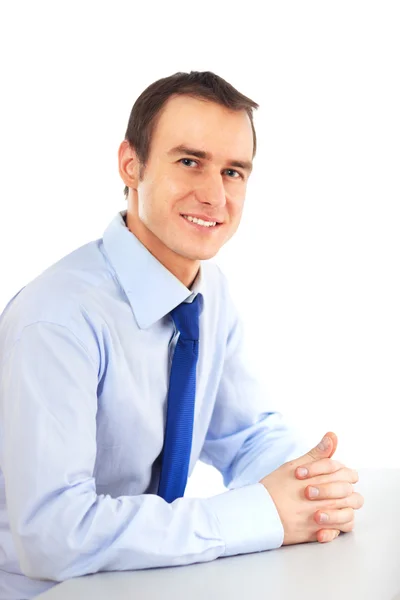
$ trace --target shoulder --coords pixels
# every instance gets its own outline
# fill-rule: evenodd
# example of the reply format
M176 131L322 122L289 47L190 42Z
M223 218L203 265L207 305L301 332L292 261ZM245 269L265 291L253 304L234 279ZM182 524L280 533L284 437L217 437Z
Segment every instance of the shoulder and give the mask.
M71 252L52 265L25 286L9 301L0 317L0 353L4 356L9 348L17 341L26 327L39 323L52 324L67 328L84 343L88 343L88 338L93 340L93 322L102 300L116 285L113 273L108 264L102 249L102 240L100 239L88 243Z

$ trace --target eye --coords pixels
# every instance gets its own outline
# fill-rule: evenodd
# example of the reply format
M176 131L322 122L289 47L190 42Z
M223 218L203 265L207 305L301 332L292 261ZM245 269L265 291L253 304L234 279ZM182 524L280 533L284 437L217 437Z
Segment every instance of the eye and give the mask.
M237 173L235 174L239 177L229 177L232 178L243 178L242 174L239 172L235 170L231 169L227 169L226 171L232 173Z
M183 158L182 160L181 158L179 162L186 161L190 163L193 162L191 163L195 163L197 162L193 160L188 158ZM185 166L188 166L186 163Z
M226 169L225 171L227 172L237 174L234 176L230 176L228 177L232 179L236 178L240 178L242 179L244 178L242 174L236 170L234 169ZM190 167L190 165L186 163L190 163L199 164L195 160L188 158L183 158L178 161L186 166Z

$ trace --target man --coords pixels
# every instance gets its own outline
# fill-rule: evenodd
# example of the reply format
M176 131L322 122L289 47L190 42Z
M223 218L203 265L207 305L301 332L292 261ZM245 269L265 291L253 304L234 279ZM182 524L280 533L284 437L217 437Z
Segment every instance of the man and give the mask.
M4 310L0 323L1 526L0 535L1 599L31 598L64 579L100 571L125 570L209 561L221 556L278 548L283 544L333 540L340 532L354 529L354 510L361 507L363 498L352 490L358 474L331 459L338 443L334 434L325 435L324 443L298 459L300 445L277 411L267 410L242 355L242 328L221 272L210 260L238 229L256 145L252 110L258 106L214 73L177 73L150 85L135 102L119 153L119 168L129 206L115 217L101 238L74 251L40 275L16 295ZM183 498L186 482L198 458L217 467L229 491L208 499Z

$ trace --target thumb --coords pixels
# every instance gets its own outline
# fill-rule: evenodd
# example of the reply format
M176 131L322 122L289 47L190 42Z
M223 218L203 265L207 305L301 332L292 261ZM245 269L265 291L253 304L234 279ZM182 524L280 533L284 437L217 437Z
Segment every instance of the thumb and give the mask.
M314 461L318 460L322 458L331 458L335 452L337 448L338 440L336 434L332 432L327 432L323 438L320 443L302 457L298 458L296 462L300 462L302 463L307 462Z

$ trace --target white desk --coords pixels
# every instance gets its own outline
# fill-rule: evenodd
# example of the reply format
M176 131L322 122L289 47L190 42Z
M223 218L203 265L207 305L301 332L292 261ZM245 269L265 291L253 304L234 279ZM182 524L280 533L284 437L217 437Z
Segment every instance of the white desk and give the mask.
M37 598L43 600L143 600L158 598L165 600L212 600L217 599L242 600L248 598L272 600L359 600L400 600L400 469L383 469L379 470L359 470L360 481L355 488L364 495L366 505L356 514L356 527L352 533L342 534L334 542L326 544L315 543L283 547L277 550L218 559L212 562L176 567L125 572L102 573L73 579L58 585Z

